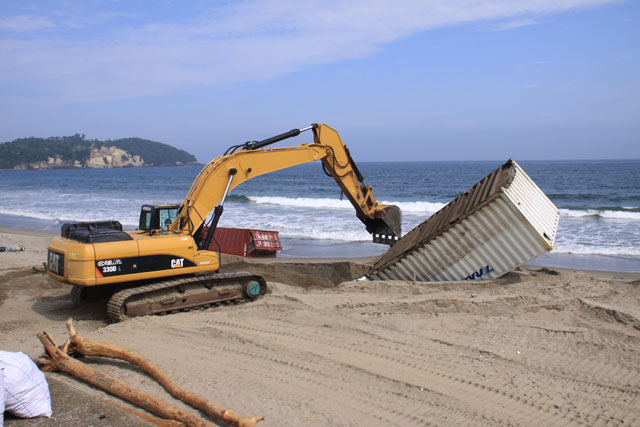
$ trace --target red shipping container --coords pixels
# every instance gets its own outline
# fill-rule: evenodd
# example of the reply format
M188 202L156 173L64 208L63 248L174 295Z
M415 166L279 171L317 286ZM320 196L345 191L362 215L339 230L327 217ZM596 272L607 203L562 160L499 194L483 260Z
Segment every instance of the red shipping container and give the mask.
M207 250L246 257L275 257L277 252L282 250L281 244L278 231L272 231L252 229L246 229L217 227L214 232L214 236Z

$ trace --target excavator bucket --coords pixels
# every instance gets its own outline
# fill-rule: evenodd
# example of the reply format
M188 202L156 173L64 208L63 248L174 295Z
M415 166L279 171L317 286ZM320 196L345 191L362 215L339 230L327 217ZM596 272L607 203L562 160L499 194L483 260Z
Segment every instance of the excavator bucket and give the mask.
M374 219L364 219L363 221L368 232L372 234L374 243L380 243L392 246L397 242L401 235L401 228L402 214L400 208L394 205L387 205L377 211Z

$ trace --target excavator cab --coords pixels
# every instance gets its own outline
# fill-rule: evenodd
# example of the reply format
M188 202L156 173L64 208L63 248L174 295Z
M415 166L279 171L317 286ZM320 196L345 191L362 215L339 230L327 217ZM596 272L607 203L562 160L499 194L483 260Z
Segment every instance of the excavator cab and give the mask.
M152 235L156 229L161 233L166 233L170 224L178 217L178 214L180 205L173 204L169 205L170 204L150 205L146 204L142 206L139 223L139 229L142 230L147 231Z

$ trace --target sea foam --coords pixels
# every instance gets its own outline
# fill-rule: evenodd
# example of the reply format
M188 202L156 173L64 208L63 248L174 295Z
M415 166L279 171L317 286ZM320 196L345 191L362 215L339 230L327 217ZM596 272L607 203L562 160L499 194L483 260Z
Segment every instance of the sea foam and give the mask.
M331 209L352 210L353 207L346 197L342 200L338 199L322 198L296 198L282 197L260 196L246 196L250 201L257 204L267 204L288 207L315 209ZM435 213L445 205L444 203L418 201L414 202L382 201L381 203L387 205L395 205L399 207L402 212L411 213Z
M605 218L612 219L635 220L640 220L640 212L631 209L627 210L606 210L588 209L584 210L564 209L560 209L561 216L575 218Z

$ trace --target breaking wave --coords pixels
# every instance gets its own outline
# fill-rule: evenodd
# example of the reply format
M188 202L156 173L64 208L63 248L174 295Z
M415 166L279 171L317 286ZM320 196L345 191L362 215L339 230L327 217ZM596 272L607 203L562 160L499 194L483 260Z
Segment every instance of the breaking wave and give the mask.
M345 197L344 200L324 198L296 198L269 196L245 196L250 201L257 204L264 204L277 205L287 207L314 209L335 209L352 210L353 206ZM444 206L444 203L416 201L418 202L405 202L384 201L380 202L387 205L395 205L399 207L403 213L432 213L436 212Z
M640 248L632 246L596 246L581 244L557 244L551 253L571 254L578 255L597 255L620 256L640 256Z
M640 220L640 213L637 208L623 208L615 209L617 208L609 209L605 208L603 209L577 209L579 210L571 209L560 209L561 216L573 218L598 219L596 218L631 220Z

